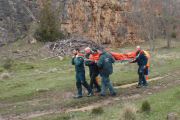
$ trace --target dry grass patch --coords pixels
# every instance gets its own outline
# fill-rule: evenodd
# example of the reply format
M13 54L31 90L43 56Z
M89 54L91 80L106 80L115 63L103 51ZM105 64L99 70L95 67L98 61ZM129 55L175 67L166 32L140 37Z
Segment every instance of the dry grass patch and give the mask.
M2 72L1 78L4 79L10 78L10 77L9 73L5 72L3 74Z
M136 120L137 118L136 111L135 107L134 107L129 104L125 104L121 115L122 120Z

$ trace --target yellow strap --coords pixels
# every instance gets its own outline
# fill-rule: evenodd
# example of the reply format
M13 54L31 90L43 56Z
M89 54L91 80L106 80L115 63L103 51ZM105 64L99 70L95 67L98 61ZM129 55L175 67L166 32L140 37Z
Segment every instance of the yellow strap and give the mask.
M143 51L148 59L150 58L150 54L146 51L143 50Z

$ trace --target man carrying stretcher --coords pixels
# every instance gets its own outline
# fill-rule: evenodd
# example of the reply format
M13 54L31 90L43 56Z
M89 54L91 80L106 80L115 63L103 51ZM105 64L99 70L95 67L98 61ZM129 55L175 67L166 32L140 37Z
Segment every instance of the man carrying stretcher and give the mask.
M147 86L147 81L145 80L148 80L148 68L149 64L148 60L150 57L149 53L143 50L142 50L140 46L137 46L136 51L137 52L133 51L126 53L120 53L112 52L108 51L110 52L106 52L114 58L115 62L126 62L131 61L128 63L133 63L137 62L139 66L138 72L139 76L139 83L137 87L138 89L139 87L140 89L142 82L144 86ZM86 60L89 61L94 62L94 60L90 59L85 59L86 62Z
M146 86L147 86L147 81L145 80L144 71L145 70L147 66L146 67L147 63L148 59L147 59L146 55L140 46L137 46L136 51L137 51L136 54L136 58L134 60L129 62L129 63L133 63L137 62L137 63L139 66L138 71L139 77L139 81L137 87L138 88L140 88L143 81L143 85Z
M110 94L108 95L112 96L116 96L116 92L112 85L110 81L109 76L110 75L113 73L113 68L112 63L116 62L115 61L113 57L109 54L105 52L101 49L98 49L99 57L99 59L94 62L97 63L98 67L102 70L102 74L101 87L102 87L101 94L98 95L101 96L105 96L106 94L106 87L109 88L110 92Z
M89 74L91 79L90 84L90 86L93 90L93 86L94 84L97 89L98 90L94 92L100 92L101 90L101 89L97 81L96 80L97 75L98 77L99 71L97 64L94 63L96 62L85 61L85 65L89 67ZM90 50L92 49L88 47L84 49L86 50L85 51L86 55L85 54L86 59L93 59L93 57L97 57L97 60L99 58L99 54L98 53L94 53Z

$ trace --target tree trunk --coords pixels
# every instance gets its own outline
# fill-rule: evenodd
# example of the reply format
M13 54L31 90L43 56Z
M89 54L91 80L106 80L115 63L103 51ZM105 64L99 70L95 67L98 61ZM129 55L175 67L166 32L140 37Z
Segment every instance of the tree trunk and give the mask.
M153 51L155 51L155 16L154 15L155 14L155 4L153 3L153 22L152 22L153 25L152 25L153 26L153 29L152 29L152 39L153 39ZM153 1L154 2L154 1Z
M170 22L171 18L168 18L167 25L167 30L168 34L166 35L168 35L167 40L167 48L170 49L171 47L171 40L170 27ZM169 6L169 11L171 14L171 10Z
M167 42L167 48L170 49L171 47L171 41L170 43L171 39L170 41L170 35L168 33Z
M152 51L152 43L149 30L148 25L148 24L146 21L147 32L148 32L148 36L150 47L150 51ZM145 14L145 22L146 20L147 22L147 17Z
M154 20L155 22L154 17L153 15L153 51L155 51L155 31L154 26L155 28L154 24Z

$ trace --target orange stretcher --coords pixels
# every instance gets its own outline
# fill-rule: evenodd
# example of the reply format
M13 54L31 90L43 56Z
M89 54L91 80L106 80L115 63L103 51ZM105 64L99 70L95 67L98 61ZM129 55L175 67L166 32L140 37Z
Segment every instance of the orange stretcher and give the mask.
M126 53L122 53L110 52L110 51L106 53L113 55L112 56L115 60L115 62L124 62L131 61L136 57L136 53L137 52L133 51ZM89 57L89 59L85 58L83 59L86 61L95 62L93 61L98 60L99 56L99 54L97 53L95 54L91 54Z
M131 59L136 57L136 52L135 51L132 51L127 53L122 53L110 52L106 52L112 55L115 60L120 60L127 59Z

